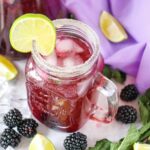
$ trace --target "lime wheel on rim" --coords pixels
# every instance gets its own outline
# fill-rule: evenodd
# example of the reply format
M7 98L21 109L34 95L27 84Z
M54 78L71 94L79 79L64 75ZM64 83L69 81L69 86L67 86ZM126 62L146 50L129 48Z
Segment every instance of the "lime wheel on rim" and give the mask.
M43 15L39 14L25 14L16 19L12 25L10 32L9 39L10 37L10 42L12 46L16 51L24 53L27 53L32 51L32 44L33 40L37 42L39 52L43 55L46 56L50 54L51 54L55 47L56 37L56 31L54 26L51 20L47 17Z

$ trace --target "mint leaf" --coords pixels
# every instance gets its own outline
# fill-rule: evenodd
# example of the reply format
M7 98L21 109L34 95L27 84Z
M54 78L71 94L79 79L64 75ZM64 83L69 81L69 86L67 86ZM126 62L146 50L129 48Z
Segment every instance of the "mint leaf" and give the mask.
M103 73L103 75L110 79L112 78L112 70L110 66L109 65L105 65L102 73Z
M149 122L149 110L148 110L146 105L145 107L145 101L144 103L143 99L140 99L139 104L139 108L141 120L144 125L148 122ZM143 96L143 98L144 98L144 97Z
M139 131L140 135L144 134L146 132L150 129L150 122L140 128Z
M121 141L116 143L111 143L110 148L110 150L117 150L121 143Z
M106 139L101 140L96 142L96 145L94 147L90 147L89 150L132 150L133 148L133 144L137 142L142 142L142 143L149 141L150 133L150 122L140 128L139 131L136 127L135 124L132 124L129 129L128 132L127 136L123 139L122 139L118 142L112 142Z
M150 134L150 130L146 132L142 135L140 137L138 141L144 143L149 139Z
M139 142L144 142L144 140L148 138L150 135L150 123L149 123L145 125L139 130L140 135Z
M144 125L148 123L149 121L150 123L150 89L146 91L145 94L141 95L139 98L139 108L141 120Z
M128 150L132 149L134 143L138 141L140 134L135 125L133 123L128 131L128 134L127 135L122 142L118 149L119 150Z
M115 70L113 70L112 73L112 78L116 81L120 83L124 83L126 79L126 74L123 72L117 69Z
M144 95L148 98L150 99L150 88L148 89L147 89Z
M105 139L99 141L97 141L95 147L90 147L89 150L110 150L110 148L111 142L109 140Z

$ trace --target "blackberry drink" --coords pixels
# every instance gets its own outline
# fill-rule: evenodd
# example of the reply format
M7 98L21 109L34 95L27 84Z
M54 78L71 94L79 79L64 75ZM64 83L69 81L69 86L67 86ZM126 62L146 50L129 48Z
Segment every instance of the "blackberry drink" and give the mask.
M26 82L29 106L34 116L43 123L48 126L52 128L56 128L63 131L72 132L77 130L86 122L89 117L95 120L100 121L107 122L111 122L116 112L118 100L117 102L116 89L114 84L110 81L104 77L100 73L103 68L103 60L99 52L99 43L98 38L93 30L86 25L78 21L66 19L60 19L60 20L53 21L57 31L57 35L56 46L52 54L48 56L43 56L38 53L38 43L34 42L32 56L28 61L26 67ZM100 98L101 92L104 96L105 94L105 98Z
M89 87L90 88L93 81L93 76L96 70L96 64L92 69L87 75L75 77L74 78L70 77L65 78L61 77L57 78L50 75L36 65L32 57L28 62L26 70L27 74L27 87L28 93L29 105L34 116L38 118L42 122L51 127L58 127L72 131L80 127L85 121L88 115L87 111L90 107L86 104L88 100L86 93ZM42 58L45 60L51 65L67 69L71 71L71 67L81 65L89 59L92 53L90 46L82 39L78 37L60 32L57 38L55 51L49 56ZM35 74L36 78L33 78ZM39 78L41 81L40 83Z

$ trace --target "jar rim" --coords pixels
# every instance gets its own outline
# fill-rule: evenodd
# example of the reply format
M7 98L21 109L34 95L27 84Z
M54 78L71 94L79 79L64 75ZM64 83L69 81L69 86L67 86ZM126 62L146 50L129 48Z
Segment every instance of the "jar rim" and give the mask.
M99 49L100 45L99 39L95 31L90 27L86 24L80 21L71 19L57 19L53 21L55 28L56 26L56 30L57 30L61 28L72 29L72 31L76 32L78 30L83 33L84 36L90 37L90 44L93 51L92 54L89 59L82 64L75 66L69 67L62 67L50 65L39 53L38 51L38 47L36 41L33 41L33 45L32 56L34 60L41 69L50 74L54 76L65 78L66 77L75 77L85 73L89 71L95 63L99 57L100 51Z

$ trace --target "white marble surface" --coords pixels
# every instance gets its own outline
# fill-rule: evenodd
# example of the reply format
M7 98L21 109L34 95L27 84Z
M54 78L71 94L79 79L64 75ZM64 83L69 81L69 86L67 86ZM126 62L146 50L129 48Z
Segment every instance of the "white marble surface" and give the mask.
M129 125L125 125L121 123L114 121L113 122L109 124L99 123L89 120L79 131L87 135L88 139L88 146L92 146L95 145L96 141L105 138L107 138L113 141L116 141L125 136L129 127ZM23 115L26 116L31 115L29 110L25 100L25 101L18 100L16 99L26 99L27 95L26 96L25 80L24 69L26 60L22 61L15 61L15 63L19 70L19 74L16 80L9 83L9 89L8 91L2 99L0 99L0 104L2 100L6 103L10 102L10 107L14 107L14 105L22 110ZM43 134L49 138L54 144L56 148L56 150L64 150L63 143L64 139L69 134L51 129L50 129L41 124L40 125L39 129L38 127L38 132ZM19 146L16 150L28 150L29 142L30 144L31 139L22 138L22 141ZM137 102L135 101L127 104L132 105L137 108ZM130 76L125 84L126 84L133 81L133 80ZM122 87L121 85L116 85L119 87L118 94ZM139 118L137 121L137 125L140 126L140 121ZM120 101L120 105L124 104L126 103L124 103ZM0 132L2 129L2 127L5 128L2 124ZM0 111L1 115L3 114Z

